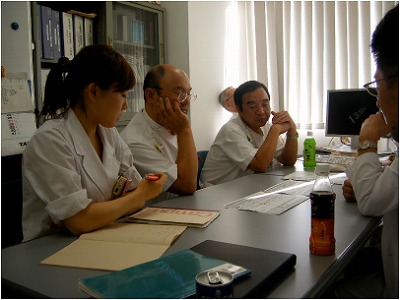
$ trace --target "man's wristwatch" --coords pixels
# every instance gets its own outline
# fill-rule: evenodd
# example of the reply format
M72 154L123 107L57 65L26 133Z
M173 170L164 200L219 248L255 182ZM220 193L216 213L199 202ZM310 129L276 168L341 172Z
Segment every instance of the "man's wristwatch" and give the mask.
M373 149L377 149L377 143L372 141L366 140L364 140L359 143L359 150L364 150L372 148Z
M287 132L286 136L289 141L290 140L294 140L299 138L299 135L297 131L296 132L294 136L289 136Z

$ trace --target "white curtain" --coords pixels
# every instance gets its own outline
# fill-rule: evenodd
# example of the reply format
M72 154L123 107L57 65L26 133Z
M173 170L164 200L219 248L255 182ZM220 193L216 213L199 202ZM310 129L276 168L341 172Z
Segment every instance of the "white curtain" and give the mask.
M287 110L301 129L318 128L324 128L326 97L328 89L359 88L365 83L373 80L375 69L375 64L371 55L369 46L372 33L379 21L388 10L394 7L396 2L391 1L259 1L246 2L246 16L249 40L249 57L253 52L255 59L247 60L257 65L248 67L257 73L257 79L267 84L271 95L272 109Z

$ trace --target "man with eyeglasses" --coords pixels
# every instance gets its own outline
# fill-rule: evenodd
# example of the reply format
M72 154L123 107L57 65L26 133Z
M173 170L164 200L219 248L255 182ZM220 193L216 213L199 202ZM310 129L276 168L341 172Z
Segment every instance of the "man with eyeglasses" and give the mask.
M371 47L377 67L375 75L375 81L364 85L368 92L377 98L377 105L381 110L364 121L359 136L360 146L357 159L347 172L349 179L345 181L343 188L343 194L347 201L356 201L360 211L363 215L376 216L383 216L383 227L381 239L381 248L385 285L381 290L374 285L378 280L373 281L373 274L364 274L361 278L338 285L336 292L346 298L356 296L372 298L384 297L399 298L399 195L398 150L390 165L382 166L377 153L377 141L389 133L398 147L399 137L399 99L398 95L399 87L399 9L398 4L394 9L390 10L380 22L372 36ZM369 293L365 294L367 287L371 288ZM362 288L357 289L357 285L362 285ZM371 264L370 260L364 264Z
M235 88L231 86L229 86L222 91L219 96L219 101L222 106L228 111L236 115L237 111L236 106L234 100L234 96Z
M205 187L221 183L256 172L265 172L271 165L279 163L286 165L292 165L296 162L298 149L296 125L287 111L281 111L277 112L271 111L270 102L270 95L266 86L259 81L248 81L239 86L234 93L234 100L239 115L227 122L220 130L208 153L200 178L200 187ZM286 133L286 139L280 135ZM272 114L271 124L268 122Z
M173 65L164 64L152 67L145 77L143 89L145 100L145 108L136 114L121 133L122 138L126 141L132 152L136 168L142 176L151 173L155 174L162 173L168 174L168 178L164 186L164 193L157 199L165 199L173 196L191 194L195 192L197 183L197 168L198 158L188 115L190 102L195 100L197 96L190 93L192 89L188 76L183 70Z

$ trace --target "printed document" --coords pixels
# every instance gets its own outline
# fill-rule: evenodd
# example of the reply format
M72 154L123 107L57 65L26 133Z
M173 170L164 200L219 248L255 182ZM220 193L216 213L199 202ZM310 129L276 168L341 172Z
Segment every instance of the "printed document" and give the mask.
M183 225L193 227L205 228L215 219L221 214L217 211L211 210L187 209L183 208L171 208L157 207L153 206L151 207L147 207L134 214L129 217L127 221L132 222L146 223L153 224L168 224Z
M232 208L240 210L244 210L268 214L273 214L278 215L307 200L313 184L312 182L302 182L290 180L287 180L268 189L248 196L227 204L224 208Z
M313 186L315 177L314 172L306 171L297 171L284 177L286 180L263 191L258 192L227 204L224 208L231 208L240 210L244 210L262 213L279 215L309 199L309 196ZM331 184L342 184L346 177L346 173L340 173L330 176Z

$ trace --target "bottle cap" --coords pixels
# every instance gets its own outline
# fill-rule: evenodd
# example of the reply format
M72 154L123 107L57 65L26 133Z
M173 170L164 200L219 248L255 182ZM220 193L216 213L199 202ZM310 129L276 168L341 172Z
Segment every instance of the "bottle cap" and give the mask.
M307 131L307 136L313 136L313 132L311 131Z
M330 168L329 164L323 163L318 163L316 166L315 173L316 175L323 176L329 176L330 172Z

